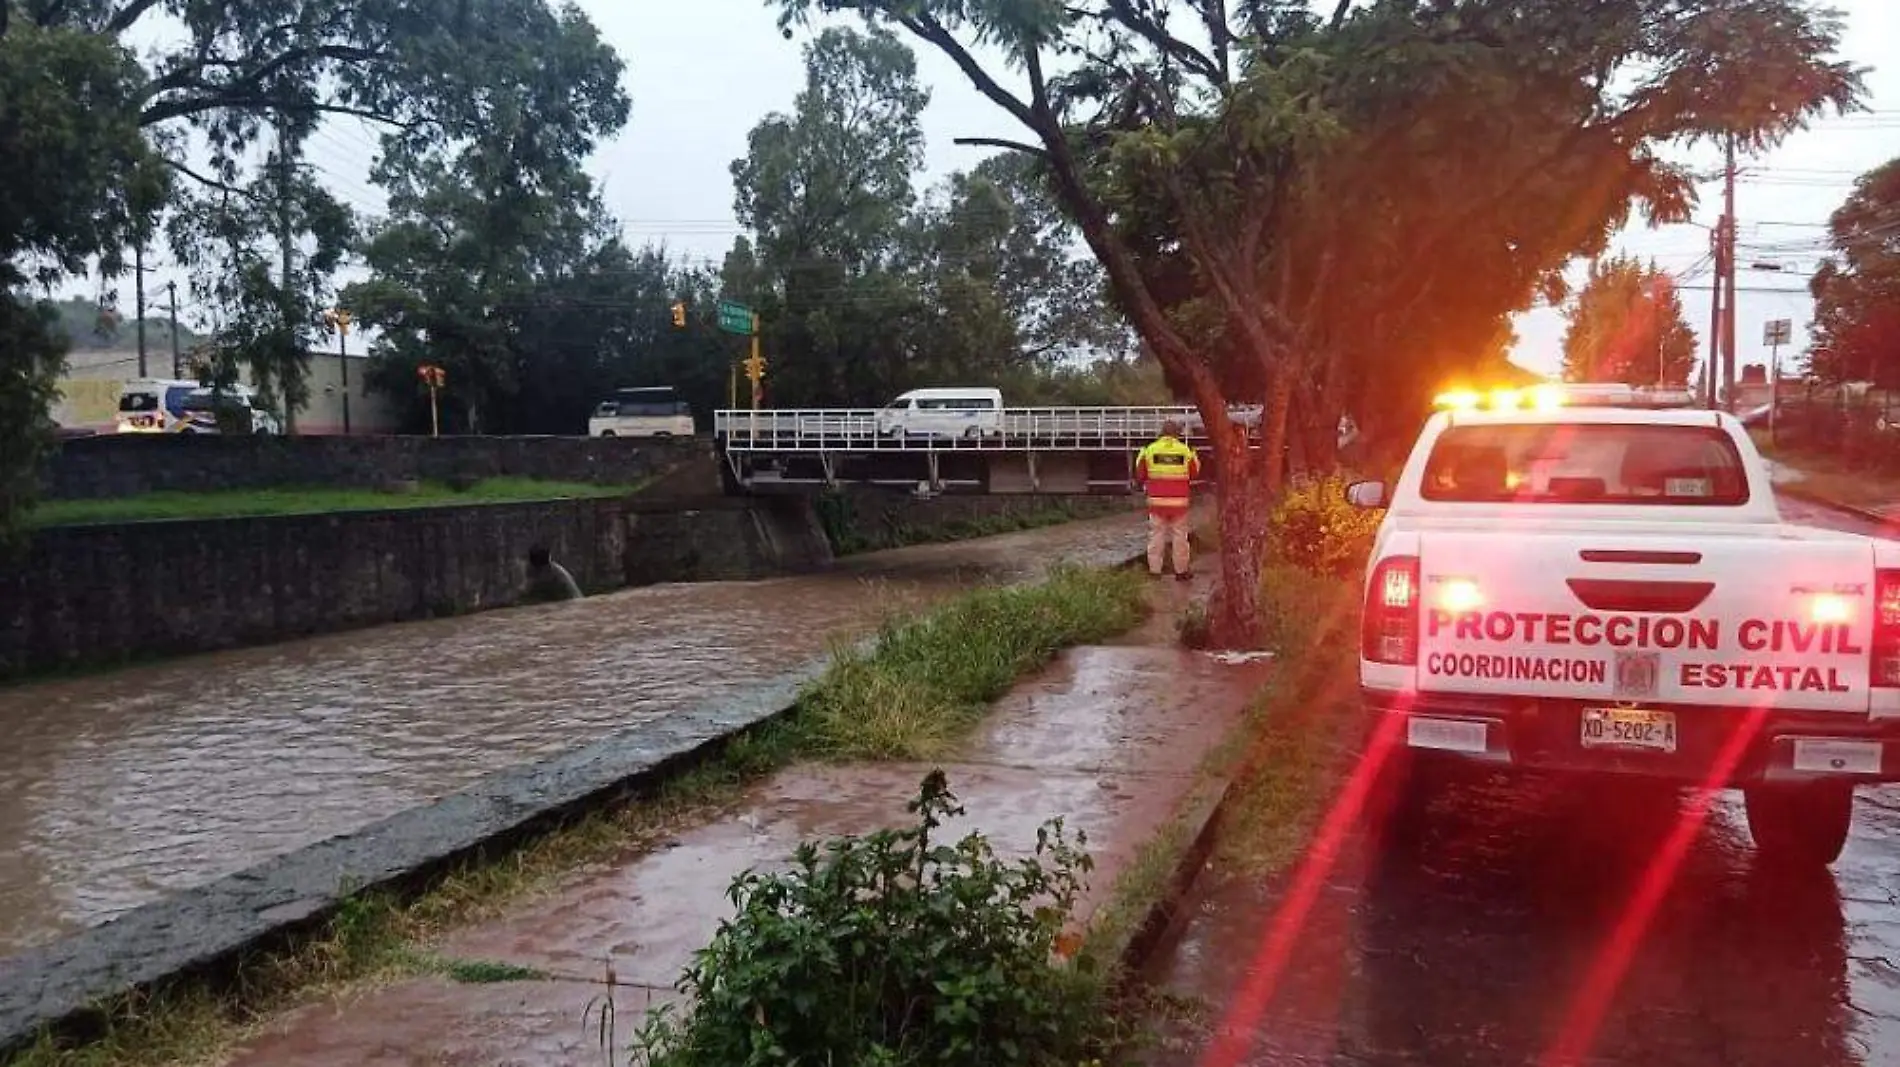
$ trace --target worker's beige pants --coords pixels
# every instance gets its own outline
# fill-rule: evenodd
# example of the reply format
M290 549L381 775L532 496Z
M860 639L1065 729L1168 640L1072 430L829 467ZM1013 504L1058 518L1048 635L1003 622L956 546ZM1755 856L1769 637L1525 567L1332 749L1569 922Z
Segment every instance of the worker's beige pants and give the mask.
M1162 515L1151 512L1149 517L1150 531L1147 552L1148 569L1155 575L1164 574L1164 562L1171 544L1173 555L1173 565L1175 573L1188 573L1190 569L1189 526L1187 509L1183 509L1178 514Z

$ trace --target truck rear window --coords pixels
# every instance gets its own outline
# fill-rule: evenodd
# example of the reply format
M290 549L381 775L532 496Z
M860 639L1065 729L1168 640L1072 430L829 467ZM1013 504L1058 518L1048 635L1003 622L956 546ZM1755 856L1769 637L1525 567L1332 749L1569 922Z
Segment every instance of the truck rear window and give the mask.
M1728 436L1714 427L1556 423L1471 425L1450 427L1437 439L1424 471L1422 495L1432 502L1582 504L1647 504L1677 506L1736 506L1749 501L1747 480L1741 457Z

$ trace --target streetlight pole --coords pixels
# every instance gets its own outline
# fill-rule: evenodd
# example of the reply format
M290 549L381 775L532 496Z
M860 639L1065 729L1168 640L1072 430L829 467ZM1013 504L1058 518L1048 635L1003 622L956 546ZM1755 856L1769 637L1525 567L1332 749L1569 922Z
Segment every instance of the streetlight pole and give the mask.
M325 320L339 335L339 363L341 390L343 434L348 436L351 432L351 411L349 387L349 373L347 349L347 338L352 319L348 309L334 308L325 312Z

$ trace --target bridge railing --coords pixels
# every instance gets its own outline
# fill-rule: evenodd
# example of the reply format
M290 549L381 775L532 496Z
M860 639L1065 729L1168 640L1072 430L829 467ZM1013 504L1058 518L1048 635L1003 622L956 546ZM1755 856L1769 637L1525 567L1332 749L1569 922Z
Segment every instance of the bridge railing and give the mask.
M1156 437L1165 421L1180 421L1190 444L1206 445L1202 418L1194 408L1182 406L1147 407L1049 407L1004 409L1000 415L978 412L932 427L930 414L900 413L877 409L802 409L724 410L715 413L715 432L728 452L760 451L766 452L1071 451L1126 451ZM1260 409L1236 407L1230 415L1250 428L1258 424Z

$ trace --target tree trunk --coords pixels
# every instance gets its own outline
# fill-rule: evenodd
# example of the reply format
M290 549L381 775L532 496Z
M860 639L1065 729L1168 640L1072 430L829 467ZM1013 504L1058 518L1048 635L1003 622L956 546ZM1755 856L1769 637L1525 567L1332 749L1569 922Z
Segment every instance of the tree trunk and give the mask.
M1283 358L1271 375L1267 400L1262 416L1261 462L1265 468L1265 490L1269 497L1277 496L1284 484L1287 462L1288 419L1291 408L1293 377Z
M1215 647L1245 649L1258 648L1262 639L1259 612L1260 570L1274 492L1267 482L1273 467L1250 451L1245 433L1236 432L1216 444L1217 505L1220 540L1220 580L1209 607L1210 638Z

